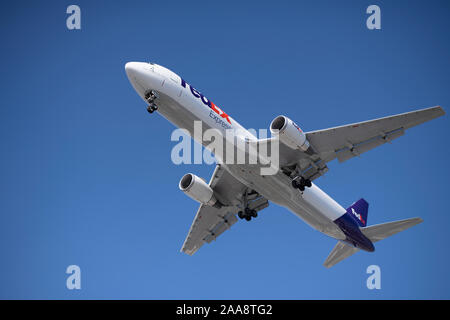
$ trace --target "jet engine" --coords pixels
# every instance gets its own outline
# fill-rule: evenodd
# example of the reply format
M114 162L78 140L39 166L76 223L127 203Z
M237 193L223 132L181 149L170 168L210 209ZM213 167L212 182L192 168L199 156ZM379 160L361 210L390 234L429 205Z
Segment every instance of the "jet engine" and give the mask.
M200 203L205 205L214 206L217 201L213 194L214 193L210 186L202 179L194 174L189 173L184 175L181 179L179 183L179 187L181 191L182 191L191 198L196 201Z
M284 116L278 116L271 122L270 126L270 130L272 134L279 137L280 141L288 146L293 149L298 149L304 151L308 150L310 145L304 133L297 124L296 124L290 119Z

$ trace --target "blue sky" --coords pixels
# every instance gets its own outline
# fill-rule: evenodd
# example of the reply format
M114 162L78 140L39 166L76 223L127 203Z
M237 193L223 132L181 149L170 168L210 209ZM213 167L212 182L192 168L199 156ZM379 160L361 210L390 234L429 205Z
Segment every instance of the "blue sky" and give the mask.
M448 162L448 115L410 130L404 137L345 163L330 162L328 173L315 182L345 207L362 196L370 203L368 224L419 216L426 220L420 225L377 244L375 253L359 253L329 270L321 265L336 242L314 230L284 208L272 205L249 224L242 220L211 245L206 245L192 257L179 252L198 205L178 190L178 179L188 171L208 179L215 166L201 165L173 165L170 160L172 125L158 115L150 116L125 76L124 64L129 61L152 61L174 70L247 128L266 128L275 116L285 113L307 131L366 120L435 105L450 108L450 4L446 1L279 1L275 2L147 1L24 1L2 2L0 13L1 58L0 159L0 299L41 299L242 299L361 299L450 298L448 234L450 219L447 205L449 172ZM82 13L81 31L69 31L66 27L66 7L78 3ZM381 6L382 30L367 30L365 9L373 3ZM67 290L65 269L73 263L81 267L82 290ZM366 289L366 268L373 264L381 266L381 290Z

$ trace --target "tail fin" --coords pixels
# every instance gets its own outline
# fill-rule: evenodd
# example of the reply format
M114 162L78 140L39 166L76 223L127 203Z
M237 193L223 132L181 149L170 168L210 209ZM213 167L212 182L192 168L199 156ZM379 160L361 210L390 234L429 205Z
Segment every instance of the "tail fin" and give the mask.
M361 228L362 233L373 242L376 242L384 239L397 233L405 230L424 221L420 218L411 218L408 219L397 221L380 224L367 227Z
M365 227L367 224L368 211L368 207L369 205L367 201L362 198L361 199L352 204L347 210L348 213L355 218L360 227Z
M367 227L364 227L360 229L363 234L373 242L377 242L409 228L424 221L420 218L411 218L403 220L385 223ZM329 268L359 251L359 249L341 242L338 242L329 255L324 263L325 267Z

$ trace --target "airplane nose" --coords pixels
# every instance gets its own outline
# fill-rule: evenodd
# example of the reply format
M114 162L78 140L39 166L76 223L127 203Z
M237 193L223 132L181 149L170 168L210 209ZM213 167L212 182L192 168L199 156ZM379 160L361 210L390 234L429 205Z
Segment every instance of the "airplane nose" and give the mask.
M129 78L135 77L139 72L140 68L140 63L136 62L129 62L125 64L125 69L126 73Z
M149 78L148 72L145 67L146 64L142 62L129 62L125 64L125 70L128 78L130 82L136 91L142 96L147 89L148 83L148 76Z
M153 69L154 67L148 63L142 62L129 62L125 64L125 70L128 77L131 82L137 81L138 82L142 84L149 82L147 81L152 81L152 79L156 77L153 73Z
M125 69L128 79L134 88L141 97L145 97L146 92L150 90L160 90L166 80L159 73L155 72L155 65L150 64L145 62L129 62L125 64Z

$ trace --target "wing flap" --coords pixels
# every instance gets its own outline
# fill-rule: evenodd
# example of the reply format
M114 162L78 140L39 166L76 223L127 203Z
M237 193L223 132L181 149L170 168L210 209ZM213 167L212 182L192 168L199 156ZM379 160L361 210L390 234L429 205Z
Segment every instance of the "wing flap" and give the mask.
M235 207L226 207L218 208L205 205L200 205L191 227L182 247L181 251L191 255L195 253L205 242L210 243L225 231L229 229L233 224L237 222L237 219L234 212L236 211Z
M225 231L229 229L232 225L238 221L234 213L230 212L228 212L225 216L221 217L221 221L220 221L214 226L211 229L204 238L203 240L207 242L208 243L212 242L214 240Z
M328 162L337 157L340 162L342 162L359 155L378 146L391 141L403 135L405 130L425 122L441 116L445 114L441 106L437 106L392 116L326 129L314 131L306 133L308 140L321 158Z
M371 138L365 141L360 142L350 147L345 147L336 151L336 155L339 162L343 162L349 159L359 155L383 144L391 141L403 135L405 129L401 128L390 132L386 134L381 134Z

